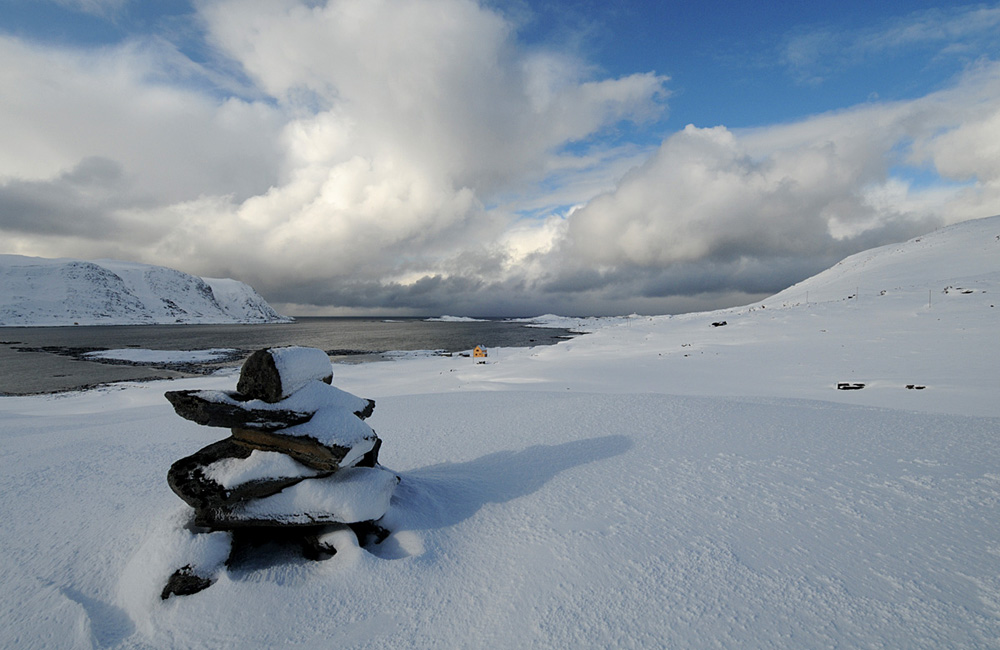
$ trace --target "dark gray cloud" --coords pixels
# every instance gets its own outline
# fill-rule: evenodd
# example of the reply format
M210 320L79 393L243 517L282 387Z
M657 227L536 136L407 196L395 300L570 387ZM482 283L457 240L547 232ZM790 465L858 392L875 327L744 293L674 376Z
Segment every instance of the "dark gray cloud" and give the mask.
M52 180L32 181L12 179L0 184L0 230L25 234L90 236L109 233L118 225L113 213L126 205L123 194L126 190L122 165L106 158L92 157L83 160L73 168Z

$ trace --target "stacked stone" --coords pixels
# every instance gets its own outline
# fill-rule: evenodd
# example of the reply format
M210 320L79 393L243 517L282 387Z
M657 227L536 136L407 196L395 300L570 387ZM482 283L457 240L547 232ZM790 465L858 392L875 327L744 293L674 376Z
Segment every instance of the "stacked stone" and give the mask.
M336 552L334 542L349 526L364 544L372 535L378 543L389 533L376 523L387 511L398 477L377 464L381 440L364 421L372 413L375 403L332 387L332 366L326 353L315 348L285 347L261 350L252 354L242 367L236 391L173 391L165 393L178 415L202 425L231 428L231 436L174 463L167 474L170 488L194 509L194 527L206 531L232 531L236 553L238 539L299 537L308 556L318 558ZM168 584L162 595L192 593L211 583L203 580L198 589ZM191 583L182 568L171 579Z

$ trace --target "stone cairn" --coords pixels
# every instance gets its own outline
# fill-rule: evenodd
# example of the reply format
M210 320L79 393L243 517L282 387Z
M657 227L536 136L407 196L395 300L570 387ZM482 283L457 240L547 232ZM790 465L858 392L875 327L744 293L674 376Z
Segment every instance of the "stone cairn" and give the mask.
M336 553L335 542L349 529L361 545L381 542L390 533L376 523L385 513L399 477L377 464L381 441L364 420L371 415L375 403L332 387L332 366L325 352L316 348L286 347L260 350L250 355L243 365L236 391L186 390L165 393L178 415L201 425L230 428L232 435L172 464L167 476L170 488L194 510L192 532L228 531L232 537L228 565L252 548L271 541L300 543L304 554L311 559L324 559ZM160 597L197 593L214 581L187 564L171 576Z

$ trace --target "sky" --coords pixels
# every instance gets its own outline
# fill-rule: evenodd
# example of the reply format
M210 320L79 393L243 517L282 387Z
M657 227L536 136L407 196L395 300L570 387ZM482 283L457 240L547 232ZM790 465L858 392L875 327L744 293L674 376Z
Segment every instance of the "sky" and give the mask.
M248 282L282 312L294 315L438 315L487 316L664 314L745 304L773 294L861 250L907 239L956 222L1000 214L1000 3L888 2L642 2L630 0L196 0L2 0L0 18L0 254L136 261Z

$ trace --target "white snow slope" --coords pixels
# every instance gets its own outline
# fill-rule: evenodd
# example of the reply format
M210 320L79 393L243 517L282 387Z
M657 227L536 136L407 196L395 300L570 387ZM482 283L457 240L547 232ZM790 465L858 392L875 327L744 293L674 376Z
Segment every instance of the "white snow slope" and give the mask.
M50 259L0 254L0 326L57 326L66 325L288 322L287 318L274 311L259 294L246 284L230 279L201 278L164 267L112 260L85 261L68 259Z
M340 542L341 552L325 562L283 559L224 570L218 582L197 595L159 600L164 579L186 557L216 553L211 539L197 540L177 528L187 508L165 485L170 463L227 434L180 419L161 395L167 388L233 389L236 374L113 387L64 395L0 398L0 621L0 646L24 648L267 648L639 648L996 647L1000 636L1000 312L1000 218L964 223L916 240L862 254L757 306L672 317L618 319L588 335L547 348L492 350L487 365L459 357L336 366L335 386L378 402L370 423L383 438L382 463L403 476L383 521L394 533L370 553ZM837 391L836 382L866 383L863 390Z

